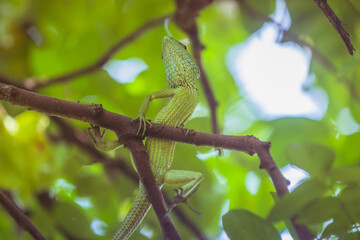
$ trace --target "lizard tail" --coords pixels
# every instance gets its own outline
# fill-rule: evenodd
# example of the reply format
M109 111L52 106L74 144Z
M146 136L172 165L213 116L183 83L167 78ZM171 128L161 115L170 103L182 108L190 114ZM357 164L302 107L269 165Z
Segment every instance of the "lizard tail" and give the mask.
M148 199L143 185L140 182L139 187L139 191L130 209L120 227L114 235L112 239L113 240L125 240L129 238L136 229L146 215L151 206L151 205Z

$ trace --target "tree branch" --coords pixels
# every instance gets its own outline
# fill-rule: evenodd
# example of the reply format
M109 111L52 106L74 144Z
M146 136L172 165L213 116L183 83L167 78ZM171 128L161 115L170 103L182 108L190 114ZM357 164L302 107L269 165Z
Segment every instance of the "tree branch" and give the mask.
M132 123L132 118L107 111L100 105L88 105L70 102L42 95L0 83L0 100L4 101L46 114L52 116L56 116L65 118L69 118L85 122L105 128L114 131L120 137L135 137L139 126L139 123ZM223 148L245 152L250 155L257 153L260 159L260 167L269 172L279 196L282 196L287 193L286 183L286 179L281 175L280 171L275 171L276 165L271 156L269 151L270 147L270 143L263 142L253 136L234 136L204 133L198 132L185 135L182 129L170 127L155 123L153 123L153 127L146 131L145 136L160 138L201 146L208 146L218 148Z
M55 84L61 83L80 76L91 73L101 68L115 53L141 35L152 28L161 24L166 18L171 17L171 15L166 15L161 17L153 19L144 24L127 36L116 43L106 52L99 58L96 61L89 65L74 71L55 77L51 78L41 81L34 81L34 78L30 78L26 81L24 85L27 89L31 90L35 90L42 87Z
M150 167L148 154L146 149L141 140L135 136L119 135L120 140L124 141L124 146L129 149L133 157L134 163L139 174L140 179L145 188L148 198L153 207L158 219L162 229L163 235L165 240L182 240L171 220L167 212L164 199L159 187L157 185Z
M111 159L97 150L95 148L93 144L90 144L88 136L82 132L74 130L71 126L62 119L55 117L51 117L61 130L63 137L68 143L72 143L80 147L80 149L84 150L84 153L89 155L93 158L99 160L104 166L110 176L113 175L114 169L118 169L127 176L135 183L137 184L139 181L138 175L132 170L124 163L123 159L115 158L117 159ZM201 230L197 227L195 222L190 219L178 208L174 208L172 211L179 220L185 226L200 240L206 240L207 238ZM167 205L169 205L172 203L169 199L165 193L162 194Z
M114 171L114 169L120 170L121 172L134 182L138 183L139 179L136 173L130 168L125 163L125 159L117 157L116 159L111 159L102 153L97 150L92 143L90 143L88 135L76 130L66 122L63 119L55 117L51 117L52 121L57 124L58 128L60 129L62 138L68 143L77 145L85 153L89 155L97 161L102 163L109 174Z
M188 34L190 38L192 43L194 56L198 66L200 70L200 80L202 84L205 95L210 109L211 117L212 128L212 132L216 134L220 133L220 129L218 124L216 111L218 104L216 100L211 87L205 71L202 62L201 56L201 52L204 48L199 39L197 26L194 22L193 28L188 30Z
M27 231L32 235L34 239L39 240L47 240L37 228L21 210L17 207L15 203L14 203L8 198L4 192L0 190L0 203L3 207L8 213L16 222L17 224Z
M355 51L350 39L350 34L343 28L343 24L344 24L337 16L328 4L326 0L314 0L314 1L328 19L335 29L339 34L344 42L351 56L352 54L353 56L353 51Z
M216 109L218 105L217 101L216 101L211 87L202 63L201 52L204 48L200 41L199 37L198 30L196 23L196 18L199 14L200 11L212 2L212 0L186 1L180 0L176 0L177 8L174 18L175 22L183 31L187 33L191 41L193 50L194 57L200 70L200 80L208 103L211 114L212 132L217 134L220 133L219 126L217 120Z
M139 147L139 143L143 146L140 138L136 137L136 135L138 124L134 127L131 123L131 118L130 118L109 112L103 109L101 105L88 105L70 102L46 96L0 83L0 99L11 103L17 105L53 116L75 119L97 125L101 127L109 129L117 133L118 137L122 139L133 155L140 155L142 156L137 158L146 161L147 157L143 157L144 151ZM166 213L164 201L160 201L164 197L159 198L157 193L148 197L156 212L165 235L171 237L168 239L176 239L177 232ZM139 175L148 193L153 193L155 188L157 188L158 193L161 193L154 179L149 181L150 177L149 174L153 175L149 166L148 167L149 172L142 178L141 174L144 170L139 170ZM136 163L137 169L139 164L144 168L142 165L148 165L145 161L140 163ZM149 192L149 184L152 185ZM135 130L130 133L128 130ZM112 128L111 125L117 126ZM157 124L159 128L161 125Z
M307 42L301 39L295 34L287 30L281 29L281 25L273 20L273 19L254 9L247 4L245 0L237 0L240 5L249 16L255 19L259 19L265 22L271 22L278 26L281 31L284 35L284 38L290 41L292 41L303 47L309 47L315 59L326 69L335 75L337 75L338 70L330 60L322 53L316 48ZM360 104L360 96L356 89L354 83L348 78L345 76L337 80L344 84L350 93L353 98Z

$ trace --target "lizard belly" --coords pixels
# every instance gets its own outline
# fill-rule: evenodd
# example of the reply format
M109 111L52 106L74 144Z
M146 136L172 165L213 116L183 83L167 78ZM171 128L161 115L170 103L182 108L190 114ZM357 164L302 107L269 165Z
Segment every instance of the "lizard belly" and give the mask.
M148 151L150 164L153 174L158 185L162 185L163 183L163 178L165 174L169 169L172 163L175 149L176 142L157 138L149 138L146 142L146 146Z
M154 122L174 127L178 126L182 127L190 117L193 112L198 104L199 98L198 92L196 88L192 86L179 86L176 93L170 100L166 105L157 115ZM148 138L146 142L146 146L149 156L150 165L152 169L155 178L158 184L161 185L163 184L163 178L165 174L169 169L173 161L174 154L176 142L157 138ZM184 104L185 101L188 104Z

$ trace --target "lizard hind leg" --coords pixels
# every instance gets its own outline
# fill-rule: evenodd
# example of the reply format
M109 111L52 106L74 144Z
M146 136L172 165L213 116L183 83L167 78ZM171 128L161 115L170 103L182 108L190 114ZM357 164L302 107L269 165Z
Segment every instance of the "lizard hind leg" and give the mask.
M195 212L197 212L192 209L187 202L187 199L191 197L196 191L199 187L200 182L204 179L201 173L197 172L182 170L169 170L165 175L164 179L164 183L168 185L181 185L183 186L176 190L176 194L174 198L174 202L170 207L168 212L179 203L185 203L189 208Z

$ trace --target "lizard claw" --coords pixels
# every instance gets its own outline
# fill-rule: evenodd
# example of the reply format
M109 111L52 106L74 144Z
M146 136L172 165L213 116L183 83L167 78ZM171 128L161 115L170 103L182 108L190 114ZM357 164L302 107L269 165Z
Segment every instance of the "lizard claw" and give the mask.
M90 124L91 127L87 128L88 134L89 134L91 138L94 143L98 142L99 139L102 139L105 133L105 128L101 134L100 129L100 127L95 125ZM93 133L91 131L92 129Z
M183 196L184 192L183 188L180 187L180 188L173 190L177 193L174 195L173 202L169 208L169 210L167 212L168 215L174 207L180 203L184 203L190 210L199 215L201 215L201 212L198 211L191 207L187 201L187 200L192 194L186 197Z
M152 128L152 124L150 120L147 119L143 116L138 116L137 118L132 120L131 122L133 122L139 120L139 126L138 130L136 134L138 136L141 130L142 126L144 126L143 129L142 135L140 136L144 136L145 134L146 129L146 125L149 125L150 128Z
M186 128L183 128L183 131L187 131L185 133L185 137L189 135L190 136L195 134L197 132L195 130Z
M187 128L186 127L185 129L183 124L179 126L176 126L176 128L181 128L183 133L185 137L189 135L193 135L197 132L195 130Z

